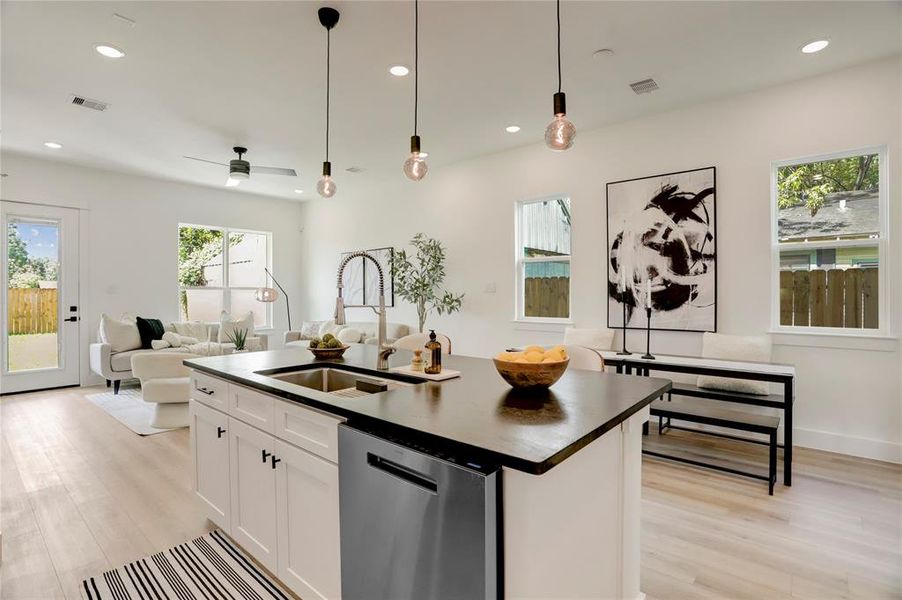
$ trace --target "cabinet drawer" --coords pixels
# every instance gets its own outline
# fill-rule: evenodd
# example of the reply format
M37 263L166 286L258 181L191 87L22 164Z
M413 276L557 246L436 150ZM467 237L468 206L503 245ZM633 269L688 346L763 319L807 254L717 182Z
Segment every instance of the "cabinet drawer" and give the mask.
M225 412L228 406L228 390L229 384L225 381L193 370L190 378L191 382L190 397L202 403Z
M288 442L335 463L339 462L337 446L338 425L346 420L342 418L329 415L307 407L280 400L275 400L275 425L274 432L276 436Z
M228 397L228 413L233 417L266 432L274 433L274 407L275 399L271 396L256 391L251 389L232 384L229 388Z

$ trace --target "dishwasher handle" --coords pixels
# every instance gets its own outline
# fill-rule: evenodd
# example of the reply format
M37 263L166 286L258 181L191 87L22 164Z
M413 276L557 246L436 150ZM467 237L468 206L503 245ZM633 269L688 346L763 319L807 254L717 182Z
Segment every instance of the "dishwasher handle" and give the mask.
M429 477L419 472L369 452L367 454L367 463L371 467L403 480L430 493L434 494L438 494L438 487L436 482Z

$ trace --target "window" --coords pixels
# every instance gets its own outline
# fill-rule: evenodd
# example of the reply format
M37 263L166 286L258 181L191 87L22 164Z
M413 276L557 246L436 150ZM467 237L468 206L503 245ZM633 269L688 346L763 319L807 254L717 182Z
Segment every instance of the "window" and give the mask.
M517 320L559 321L570 320L570 280L571 224L570 199L561 197L519 202L517 206Z
M885 260L887 250L886 219L885 150L880 147L866 150L774 163L772 176L774 215L773 257L775 269L774 327L777 331L840 333L887 333L887 286Z
M266 286L267 278L264 268L269 268L271 239L270 233L181 224L179 228L179 267L178 271L180 316L184 320L198 320L208 322L219 322L222 309L237 317L250 311L254 313L254 327L271 327L271 304L255 301L255 289Z

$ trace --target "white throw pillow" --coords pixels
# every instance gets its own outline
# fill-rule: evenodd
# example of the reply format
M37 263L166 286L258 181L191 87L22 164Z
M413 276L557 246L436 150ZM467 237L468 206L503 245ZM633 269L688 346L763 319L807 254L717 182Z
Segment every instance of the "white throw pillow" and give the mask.
M225 343L232 342L237 330L244 330L249 338L254 335L254 321L253 312L249 311L246 315L238 319L233 318L228 312L222 310L218 341L220 343Z
M154 350L159 350L167 348L172 347L170 342L163 339L157 340L151 340L151 348Z
M178 335L193 338L200 340L207 341L209 336L209 327L206 323L199 321L188 321L184 322L177 322L173 323L173 327Z
M569 327L565 329L564 338L564 344L568 345L583 346L589 348L601 350L609 350L613 344L614 330L609 329L589 328L575 328Z
M330 320L323 323L319 331L318 337L323 337L325 334L330 333L335 337L346 325L336 325L334 320Z
M362 337L362 333L357 329L346 327L334 335L338 340L344 344L359 343Z
M740 361L762 362L766 363L771 361L772 350L771 341L768 336L746 336L719 334L706 332L703 336L703 345L702 358L709 358ZM698 376L697 386L703 388L714 389L761 395L769 395L769 386L768 382L707 376Z
M101 316L99 332L101 342L109 344L112 348L112 352L120 352L142 348L140 335L134 318L116 319L104 313Z
M300 339L305 340L311 340L319 335L319 333L324 321L303 321L300 330Z

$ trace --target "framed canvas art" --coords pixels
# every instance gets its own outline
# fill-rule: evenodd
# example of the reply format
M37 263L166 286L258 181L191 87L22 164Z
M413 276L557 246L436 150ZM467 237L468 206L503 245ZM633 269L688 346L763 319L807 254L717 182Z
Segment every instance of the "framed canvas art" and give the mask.
M608 183L607 188L607 259L608 327L622 327L625 313L627 328L645 328L649 287L651 291L651 329L661 330L716 332L717 300L715 213L716 167L710 167Z

